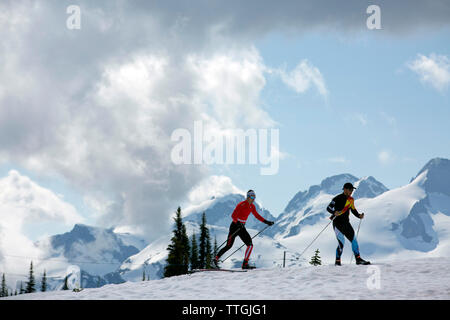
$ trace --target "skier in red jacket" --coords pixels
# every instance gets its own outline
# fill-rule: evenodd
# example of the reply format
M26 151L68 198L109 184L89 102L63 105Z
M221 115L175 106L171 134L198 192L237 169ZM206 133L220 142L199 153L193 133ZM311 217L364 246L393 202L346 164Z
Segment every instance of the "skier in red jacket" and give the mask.
M248 232L245 227L246 220L251 213L260 221L269 225L273 225L275 223L265 219L257 213L255 206L253 203L256 196L254 190L249 190L247 193L247 198L243 201L238 204L232 214L232 222L230 226L226 246L221 249L213 261L214 265L218 268L218 262L220 257L233 246L234 241L237 235L239 236L243 242L247 245L242 266L242 269L250 269L248 262L253 248L252 240Z

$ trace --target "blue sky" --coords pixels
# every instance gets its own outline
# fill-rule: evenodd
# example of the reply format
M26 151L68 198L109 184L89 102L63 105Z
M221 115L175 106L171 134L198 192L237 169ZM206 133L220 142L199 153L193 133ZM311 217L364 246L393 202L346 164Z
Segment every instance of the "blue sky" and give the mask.
M407 63L416 59L418 54L429 55L433 53L449 56L450 50L449 40L450 34L448 29L437 32L425 32L403 37L388 35L382 30L375 30L348 36L318 33L290 37L276 32L255 43L266 65L275 68L285 65L288 70L294 68L301 60L306 59L319 69L323 76L329 93L327 97L323 97L313 88L301 95L283 85L279 78L270 76L262 93L262 100L265 109L277 121L280 132L280 150L290 155L281 161L279 173L273 176L260 176L257 168L235 166L226 172L237 186L243 189L253 187L257 192L259 200L276 215L281 212L296 192L305 190L328 176L343 173L350 173L359 177L372 175L391 189L404 185L433 157L450 157L450 149L446 147L450 138L450 103L448 90L438 91L430 85L422 83L417 75L407 67ZM379 154L384 151L390 156L385 163L380 161Z

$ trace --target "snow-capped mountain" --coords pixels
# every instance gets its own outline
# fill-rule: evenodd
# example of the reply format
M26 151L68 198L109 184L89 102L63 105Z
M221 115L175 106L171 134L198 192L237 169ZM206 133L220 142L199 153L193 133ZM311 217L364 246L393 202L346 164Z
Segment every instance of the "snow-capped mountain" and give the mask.
M355 205L358 210L365 213L365 218L360 220L350 215L355 231L360 227L358 239L362 256L371 259L383 260L398 258L404 258L442 256L450 256L450 161L446 159L431 159L410 183L402 187L383 192L375 197L359 198L355 197ZM330 221L326 212L326 207L332 196L324 192L319 192L312 187L315 193L309 192L313 196L307 197L308 193L300 194L303 201L296 201L297 207L292 206L279 217L279 227L282 231L275 235L275 239L292 250L296 248L304 248ZM304 255L311 256L314 249L319 248L321 252L331 260L337 246L334 233L330 226ZM351 250L348 246L343 252L350 262Z
M423 191L424 197L415 202L408 215L403 219L397 223L393 223L392 229L397 232L399 239L407 249L416 250L427 252L437 249L439 243L441 248L446 245L441 236L448 233L443 228L446 223L449 227L450 217L450 160L437 158L428 162L411 183L416 183Z
M276 225L270 230L269 234L273 236L282 237L288 237L298 235L304 225L313 225L321 219L329 216L326 208L328 204L334 196L342 192L343 185L347 182L351 182L357 188L354 193L355 199L364 198L373 198L389 190L384 185L372 177L368 177L359 179L350 174L341 174L324 179L321 184L312 186L306 191L298 192L288 204L283 212L278 217Z
M92 274L100 275L115 271L122 262L130 256L136 254L145 246L145 242L140 239L134 239L138 241L133 241L133 245L128 245L129 235L122 236L116 233L111 229L107 229L80 224L76 224L70 232L50 237L51 253L51 257L58 257L63 256L69 262L74 262L83 270Z
M70 266L76 266L80 269L83 287L95 287L110 283L120 283L124 281L116 271L119 267L128 257L137 253L145 247L147 243L142 239L134 235L122 233L116 233L111 229L89 226L82 224L75 224L72 230L63 234L54 235L42 241L36 242L35 246L39 248L47 254L42 257L37 265L41 269L46 269L50 277L50 288L56 288L61 286L65 274Z

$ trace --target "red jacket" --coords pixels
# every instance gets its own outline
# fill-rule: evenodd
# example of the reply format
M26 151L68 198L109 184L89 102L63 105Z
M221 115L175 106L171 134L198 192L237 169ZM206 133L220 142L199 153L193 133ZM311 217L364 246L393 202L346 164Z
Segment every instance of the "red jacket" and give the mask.
M232 218L233 222L240 222L245 223L247 219L251 212L258 219L262 222L266 220L265 219L257 213L256 209L254 205L255 204L249 204L247 200L244 200L238 204L232 214Z

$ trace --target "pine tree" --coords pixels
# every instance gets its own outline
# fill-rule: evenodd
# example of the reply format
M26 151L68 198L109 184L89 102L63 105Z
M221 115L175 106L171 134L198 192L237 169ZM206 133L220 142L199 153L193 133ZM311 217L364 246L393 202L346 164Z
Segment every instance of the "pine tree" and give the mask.
M143 269L143 272L142 281L145 281L146 280L145 269Z
M191 245L191 254L190 258L191 266L191 270L200 268L199 267L199 255L197 242L195 232L192 236Z
M25 292L28 293L32 293L36 291L35 286L35 281L33 267L33 263L31 260L29 275L28 281L26 284L26 288Z
M46 292L47 290L47 283L46 270L44 270L43 276L41 282L41 292Z
M314 256L312 257L310 262L309 262L310 264L315 266L320 265L321 265L321 259L319 255L320 252L318 248L315 252Z
M5 278L5 274L3 273L0 292L0 297L6 297L8 295L8 291Z
M183 223L181 215L181 209L179 206L176 212L176 217L174 218L175 224L175 228L173 231L174 234L168 247L169 255L168 253L167 264L165 267L164 274L165 277L169 277L175 275L179 275L188 273L189 265L190 247L185 225Z
M202 221L200 227L200 243L199 248L200 246L199 255L199 267L202 268L211 268L212 260L211 244L210 239L209 231L206 225L206 216L205 211L202 216Z

